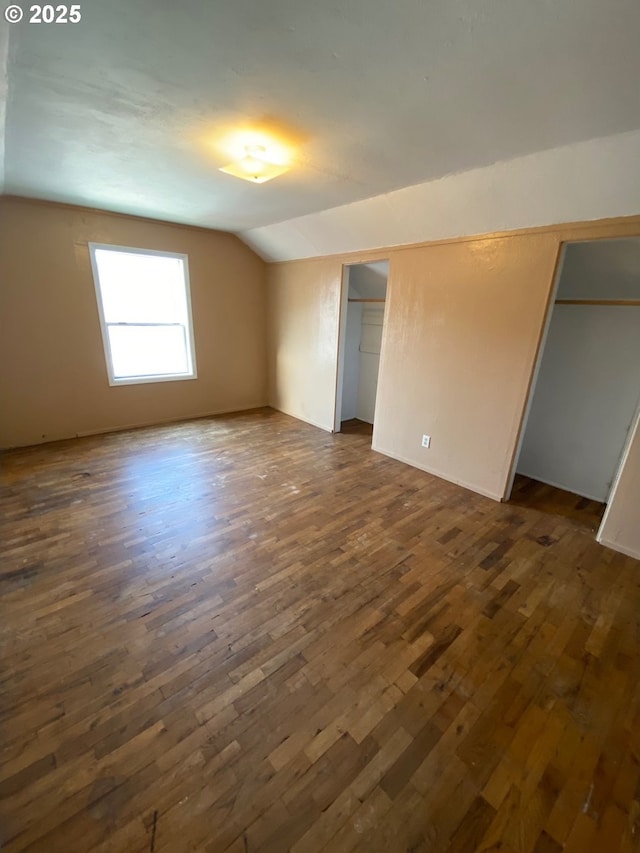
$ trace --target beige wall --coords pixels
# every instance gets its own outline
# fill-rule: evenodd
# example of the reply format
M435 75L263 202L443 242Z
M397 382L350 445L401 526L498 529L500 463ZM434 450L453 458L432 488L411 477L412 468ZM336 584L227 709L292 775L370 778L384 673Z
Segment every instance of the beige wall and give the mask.
M373 444L374 449L498 499L503 496L556 260L559 242L552 234L448 243L391 251L390 266ZM333 426L342 258L331 258L272 265L269 274L270 403L275 407L329 430ZM433 437L428 451L420 447L423 432Z
M336 386L338 333L340 304L341 263L333 259L321 259L284 265L270 266L268 274L269 292L268 308L269 372L269 402L274 408L330 431L333 427Z
M266 365L264 263L235 236L57 205L6 198L0 200L0 366L0 446L20 446L93 432L260 406L266 402ZM195 380L109 387L88 249L89 241L183 253L189 256L192 307L198 376Z
M640 416L637 416L624 456L619 476L613 487L606 513L597 539L603 544L621 551L640 560Z
M559 246L553 235L540 234L423 247L399 253L391 259L388 296L373 442L375 449L496 499L503 497L555 266ZM431 435L430 449L421 448L422 433Z
M308 260L272 264L268 274L270 397L272 406L331 430L334 418L341 272L343 264L391 259L373 444L374 449L500 500L507 492L560 245L564 241L626 236L640 233L640 217L630 217L623 220L552 227L505 235L496 235ZM430 450L419 446L423 432L433 436Z
M488 236L273 265L268 267L233 235L24 200L2 199L0 203L0 445L17 446L101 431L255 407L267 401L277 408L330 431L335 413L340 291L343 264L391 259L374 438L375 449L496 498L505 496L559 248L562 241L639 235L640 218L539 229L528 233ZM186 253L189 259L198 380L112 387L108 383L87 243L91 241ZM637 555L640 436L636 430L600 536L606 544ZM422 450L419 441L425 431L433 437L430 450Z

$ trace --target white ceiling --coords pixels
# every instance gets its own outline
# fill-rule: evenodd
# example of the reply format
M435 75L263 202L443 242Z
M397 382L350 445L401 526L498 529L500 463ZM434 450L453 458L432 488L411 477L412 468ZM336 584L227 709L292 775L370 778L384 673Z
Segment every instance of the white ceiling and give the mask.
M640 127L638 96L640 4L632 0L300 0L82 0L82 22L76 25L16 24L9 28L8 91L5 149L5 192L235 231L267 225L521 155ZM265 120L291 129L299 138L298 164L290 173L262 186L240 181L218 171L228 160L216 144L224 130Z
M385 247L517 230L556 223L579 222L640 214L640 173L638 157L640 150L640 129L531 154L419 184L341 206L241 232L239 236L266 260L281 261L379 249Z

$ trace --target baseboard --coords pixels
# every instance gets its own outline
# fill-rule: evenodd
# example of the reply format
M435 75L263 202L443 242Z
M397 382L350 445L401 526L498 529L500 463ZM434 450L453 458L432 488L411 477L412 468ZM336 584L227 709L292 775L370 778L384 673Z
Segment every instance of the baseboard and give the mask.
M102 428L78 433L73 437L86 437L114 432L118 432L141 428L166 425L185 422L195 420L205 419L211 417L256 411L267 407L267 403L262 405L254 405L243 408L239 408L214 410L203 413L186 415L182 416L150 421L133 423L123 426Z
M632 549L606 539L596 539L603 546L632 558L640 561L640 551L635 551Z
M518 470L516 473L529 478L569 493L577 495L579 497L583 497L598 503L606 503L608 499L608 496L604 498L596 497L590 495L578 493L565 485L546 479L542 479L538 476Z
M416 463L415 461L381 448L374 443L371 448L377 452L396 460L402 462L420 470L473 492L498 502L502 502L502 496L484 489L474 484L461 480L452 478L437 470Z
M325 425L303 417L298 414L294 413L276 405L273 403L268 403L267 406L281 413L300 421L320 429L326 432L332 433L334 432L333 427L328 427Z
M140 422L135 422L124 425L101 427L89 430L80 431L28 444L17 444L4 446L1 450L10 450L25 447L38 446L51 443L98 435L102 435L149 427L168 425L218 416L245 413L270 408L267 403L239 408L214 410L203 413L189 414L173 417Z

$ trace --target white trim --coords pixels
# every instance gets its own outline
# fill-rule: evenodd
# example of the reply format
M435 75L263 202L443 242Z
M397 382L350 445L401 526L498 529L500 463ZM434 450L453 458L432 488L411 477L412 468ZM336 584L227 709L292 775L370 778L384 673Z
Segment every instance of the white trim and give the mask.
M84 431L79 431L66 438L80 438L115 433L137 429L176 424L185 424L195 420L199 420L226 415L230 415L253 411L270 407L264 403L238 408L214 410L203 413L190 414L167 418L138 422L122 425L101 427ZM64 440L55 438L40 443L49 443L53 441Z
M161 382L194 380L198 378L191 301L191 291L188 258L187 254L111 244L88 242L96 298L109 385L113 387L138 384L153 384ZM109 338L103 308L99 272L95 254L98 250L139 255L154 256L181 260L182 264L187 314L187 352L191 368L189 372L184 374L167 374L155 376L115 377L113 370L113 363Z
M376 452L420 470L456 486L465 488L479 495L498 502L502 500L501 496L497 493L491 492L477 485L458 479L452 478L435 469L429 468L415 461L381 448L380 446L374 443L371 449Z
M334 407L333 432L337 433L341 432L342 412L342 398L344 387L344 374L347 318L348 312L348 298L350 283L350 265L343 264L341 270L340 301L339 309L338 328L337 362Z
M640 429L640 405L639 405L629 428L624 446L616 473L613 480L611 488L608 495L606 508L599 528L596 535L596 541L622 553L640 559L640 554L636 553L631 550L617 544L611 543L611 540L603 540L602 533L608 519L608 515L615 500L616 492L620 479L628 457L632 442L638 429Z
M380 399L380 378L383 374L383 370L386 358L386 353L388 345L388 330L389 326L388 319L390 312L390 301L392 290L390 286L391 281L392 261L392 257L386 258L387 266L385 293L385 298L382 304L382 325L381 342L378 367L378 374L376 380L376 396L374 409L372 443L373 450L377 435L377 431L376 424L379 423Z
M175 424L188 423L192 421L227 415L241 414L266 408L274 408L265 403L259 403L254 405L238 408L215 410L202 413L181 415L173 417L157 419L121 425L106 426L93 429L60 434L53 437L48 437L43 441L35 442L27 445L21 444L13 444L2 446L0 450L10 450L28 447L34 447L61 441L65 441L74 439L121 432L138 429L165 426Z
M112 378L111 373L111 363L107 362L109 385L115 387L127 385L144 384L153 384L162 382L183 381L193 380L198 378L196 373L182 374L139 376L128 378Z
M540 370L545 350L552 318L555 307L555 301L565 261L567 243L560 243L555 268L555 273L543 326L540 337L536 360L532 374L528 396L526 401L515 450L512 460L511 468L502 500L506 503L510 500L520 455L531 410Z
M574 495L579 498L584 498L601 504L605 504L607 499L588 494L578 493L573 490L565 484L559 483L547 478L543 479L536 475L529 474L523 470L518 472L522 476L526 477L537 482L553 487Z
M597 539L596 541L601 545L612 550L634 559L640 560L640 551L636 551L621 544L607 539Z
M150 255L162 257L172 257L182 259L188 259L186 254L147 248L126 246L115 244L108 244L92 242L88 242L88 245L92 251L102 249L102 250L113 251L124 253Z
M331 434L334 432L331 427L309 419L299 414L296 414L285 409L271 402L267 405L276 411L293 418L301 422L322 430Z
M357 266L366 266L366 262L358 261L342 264L338 331L337 361L333 429L334 433L341 432L342 414L342 399L344 387L344 377L347 321L349 308L350 272L351 268ZM381 304L374 309L382 312L382 324L383 328L382 337L383 342L381 352L384 345L385 327L391 260L389 257L376 260L376 263L387 263L385 300L378 300ZM378 381L382 362L382 355L380 354ZM376 411L378 404L378 397L376 393ZM374 412L374 428L376 418Z

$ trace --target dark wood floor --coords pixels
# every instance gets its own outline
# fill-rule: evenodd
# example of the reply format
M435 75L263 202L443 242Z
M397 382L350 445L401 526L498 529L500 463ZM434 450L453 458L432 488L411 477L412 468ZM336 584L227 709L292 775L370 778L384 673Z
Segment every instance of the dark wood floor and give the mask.
M515 478L510 501L512 505L536 510L553 515L571 519L595 534L600 526L606 508L606 504L595 501L518 474Z
M341 422L341 432L344 434L356 434L366 436L370 439L372 438L373 430L373 425L355 418Z
M127 853L369 851L541 853L635 851L640 832L638 663L639 563L599 546L580 519L519 506L498 504L370 451L366 434L330 435L280 414L265 411L47 445L4 456L2 602L1 776L3 851L122 851Z

